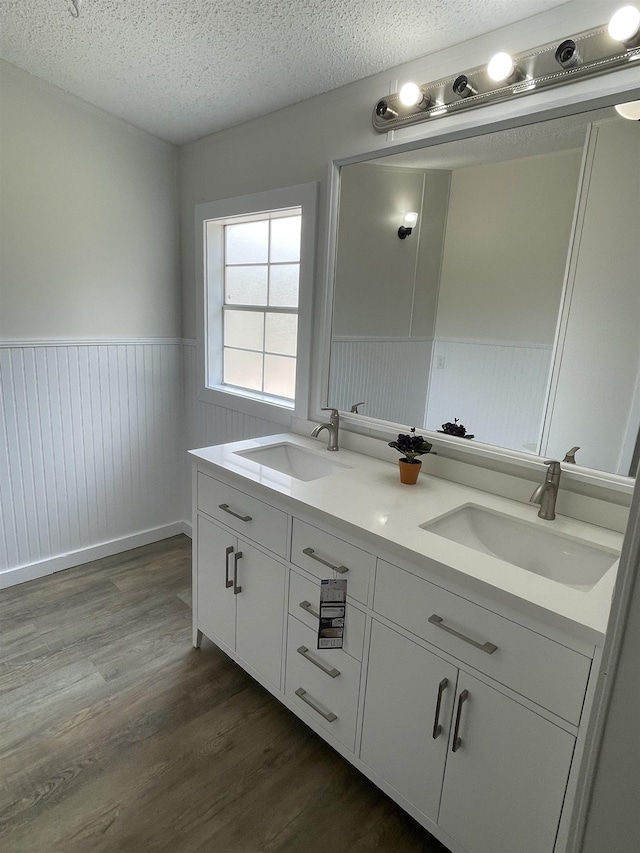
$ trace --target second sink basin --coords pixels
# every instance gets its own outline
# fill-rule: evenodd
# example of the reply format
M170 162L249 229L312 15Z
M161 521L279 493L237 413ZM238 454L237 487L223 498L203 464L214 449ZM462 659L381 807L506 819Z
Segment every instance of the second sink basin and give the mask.
M599 581L620 556L617 552L516 518L473 504L466 504L441 517L421 525L421 528L544 577L576 589L587 591Z
M243 457L265 467L287 475L302 481L312 481L352 466L347 465L294 444L283 442L276 444L263 446L242 451L235 451L236 455Z

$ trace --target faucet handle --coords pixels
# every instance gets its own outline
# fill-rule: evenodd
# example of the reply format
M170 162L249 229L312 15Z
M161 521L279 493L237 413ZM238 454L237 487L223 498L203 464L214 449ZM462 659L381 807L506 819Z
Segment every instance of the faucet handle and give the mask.
M328 407L324 407L320 409L322 410L320 411L331 411L331 415L332 419L333 417L338 418L339 416L339 412L337 408Z
M578 446L573 446L565 455L563 461L566 462L576 464L575 453L581 448Z
M355 403L352 405L350 409L350 413L354 413L358 414L359 413L358 408L359 410L359 406L365 405L365 401L360 401L362 402Z
M561 474L561 465L559 461L555 460L548 460L543 463L549 467L549 475Z

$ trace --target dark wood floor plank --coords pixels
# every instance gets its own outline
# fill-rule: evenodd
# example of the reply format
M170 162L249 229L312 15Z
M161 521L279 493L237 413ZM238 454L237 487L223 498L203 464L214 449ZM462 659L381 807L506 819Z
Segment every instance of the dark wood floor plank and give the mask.
M298 853L387 851L391 853L443 853L444 848L207 639L199 651L191 646L190 541L181 535L4 591L0 598L0 846L1 853L147 853Z

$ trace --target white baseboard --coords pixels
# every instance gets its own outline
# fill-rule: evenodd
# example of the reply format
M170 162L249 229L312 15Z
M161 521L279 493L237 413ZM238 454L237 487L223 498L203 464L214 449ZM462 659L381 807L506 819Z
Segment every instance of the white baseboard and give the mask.
M192 534L191 522L179 521L167 525L142 531L138 533L46 559L0 572L0 589L4 589L12 586L49 575L63 570L158 541L180 534L184 534L191 538Z

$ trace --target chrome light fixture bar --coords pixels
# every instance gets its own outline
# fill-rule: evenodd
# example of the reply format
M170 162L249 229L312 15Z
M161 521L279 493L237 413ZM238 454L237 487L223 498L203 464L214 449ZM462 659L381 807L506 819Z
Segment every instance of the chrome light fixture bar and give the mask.
M623 68L635 60L640 60L640 22L636 32L629 35L630 30L614 26L610 23L512 56L505 53L498 54L486 65L467 70L462 69L454 76L421 85L412 84L401 89L403 96L410 90L412 98L401 97L400 92L380 99L374 107L372 117L373 128L380 133L433 120L465 110L521 96L532 91L559 86L589 76L600 75ZM626 20L631 18L640 20L640 12L633 6L618 10L611 22L622 12L627 12Z

